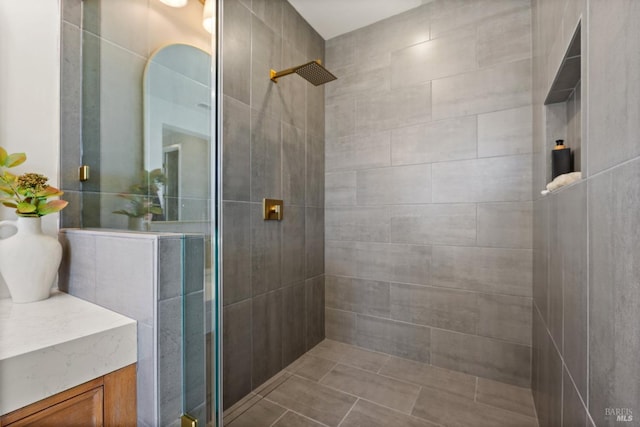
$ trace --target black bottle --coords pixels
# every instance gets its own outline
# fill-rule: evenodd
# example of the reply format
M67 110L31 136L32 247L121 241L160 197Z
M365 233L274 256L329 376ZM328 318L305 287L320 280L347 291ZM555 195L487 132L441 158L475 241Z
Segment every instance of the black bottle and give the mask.
M556 140L556 145L552 151L552 179L555 179L557 176L571 172L571 149L563 145L564 140Z

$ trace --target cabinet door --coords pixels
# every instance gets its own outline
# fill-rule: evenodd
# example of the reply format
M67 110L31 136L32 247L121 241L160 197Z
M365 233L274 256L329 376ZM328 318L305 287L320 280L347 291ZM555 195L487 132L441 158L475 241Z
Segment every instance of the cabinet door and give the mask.
M24 427L28 426L41 427L57 427L61 426L78 427L103 427L103 387L99 387L78 395L26 417L5 426L8 427Z

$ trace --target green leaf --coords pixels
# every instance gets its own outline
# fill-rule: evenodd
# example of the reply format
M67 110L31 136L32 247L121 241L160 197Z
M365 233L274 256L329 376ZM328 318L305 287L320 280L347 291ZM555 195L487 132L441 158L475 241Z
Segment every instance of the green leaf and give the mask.
M39 215L42 216L53 213L58 212L63 209L68 205L68 202L63 200L53 200L40 207L38 210Z
M17 206L18 213L22 214L25 213L30 213L35 212L37 208L36 206L29 203L24 202L20 202Z
M5 163L4 163L6 167L11 168L19 165L25 162L27 158L25 153L15 153L10 155L5 159Z
M0 167L4 167L8 155L5 149L1 147L0 148Z
M17 204L13 203L15 202L7 201L1 201L0 203L6 207L15 209L17 208Z
M160 215L163 213L162 208L160 207L152 206L151 208L150 206L149 212L153 214Z
M35 194L36 197L44 197L44 198L60 196L64 194L64 192L52 186L48 186L43 190Z
M125 210L119 210L111 212L115 214L125 215L131 217L135 217L137 216Z

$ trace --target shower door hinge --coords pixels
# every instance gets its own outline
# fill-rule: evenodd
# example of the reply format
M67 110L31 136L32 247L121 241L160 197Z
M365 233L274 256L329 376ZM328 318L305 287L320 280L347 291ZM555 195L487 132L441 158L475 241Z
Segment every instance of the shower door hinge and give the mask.
M198 425L197 419L194 418L187 414L183 414L181 418L181 427L197 427Z

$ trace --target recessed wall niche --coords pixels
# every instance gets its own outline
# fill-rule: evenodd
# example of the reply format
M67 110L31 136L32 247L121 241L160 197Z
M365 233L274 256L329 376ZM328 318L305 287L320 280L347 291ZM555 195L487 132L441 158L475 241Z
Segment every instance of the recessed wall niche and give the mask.
M555 145L556 140L563 138L565 146L571 149L572 159L572 171L582 171L583 160L582 139L582 125L581 114L582 110L581 83L581 26L579 22L545 100L546 125L547 133L546 137L547 161L546 175L548 183L552 180L551 161L551 151Z

